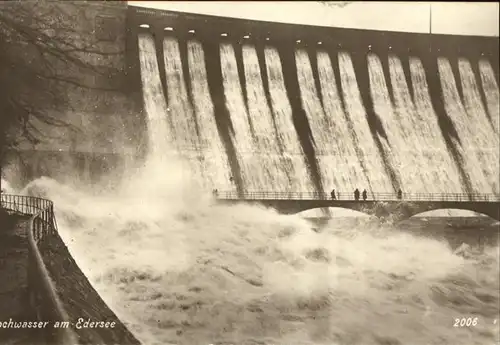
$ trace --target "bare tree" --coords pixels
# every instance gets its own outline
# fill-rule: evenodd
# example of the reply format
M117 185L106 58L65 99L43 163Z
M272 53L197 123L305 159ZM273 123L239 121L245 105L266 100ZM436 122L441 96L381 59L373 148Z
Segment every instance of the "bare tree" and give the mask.
M43 140L44 136L42 127L55 126L70 128L75 131L79 130L63 120L57 115L72 108L65 91L69 86L73 87L97 89L96 85L84 81L90 79L81 77L90 75L99 76L109 72L94 63L106 55L115 55L123 52L103 52L98 49L94 38L83 34L76 28L73 21L75 14L68 2L43 1L9 2L3 0L0 4L0 174L8 152L15 152L21 144L36 144Z

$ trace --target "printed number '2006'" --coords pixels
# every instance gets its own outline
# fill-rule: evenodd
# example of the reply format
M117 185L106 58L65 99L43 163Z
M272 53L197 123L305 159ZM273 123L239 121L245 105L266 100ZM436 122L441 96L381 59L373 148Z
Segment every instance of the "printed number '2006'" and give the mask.
M476 317L474 318L458 318L454 319L454 327L465 327L476 326L478 323L478 318Z

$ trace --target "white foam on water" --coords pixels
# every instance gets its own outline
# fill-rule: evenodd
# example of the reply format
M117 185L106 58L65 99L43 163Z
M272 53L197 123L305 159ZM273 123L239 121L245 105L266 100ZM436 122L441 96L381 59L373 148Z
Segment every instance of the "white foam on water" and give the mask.
M444 241L413 235L403 226L393 226L390 221L378 224L369 219L354 224L342 223L334 219L319 232L312 231L312 225L298 215L288 216L256 206L218 206L200 185L187 164L175 151L174 132L168 122L170 118L157 74L160 67L154 60L154 41L144 36L140 41L142 54L144 97L150 133L150 154L144 168L127 172L118 189L91 194L68 183L63 184L49 178L41 178L31 182L21 193L46 197L54 201L61 235L78 264L101 296L144 344L251 344L282 345L305 344L325 345L406 344L485 344L499 342L499 332L493 321L499 317L499 247L487 247L481 253L464 245L455 253ZM349 55L342 53L339 58L348 113L359 137L370 138ZM389 181L382 171L379 158L370 145L361 148L369 166L382 190L390 190ZM290 126L280 125L280 135L293 144L297 167L303 164L295 136ZM281 85L281 76L270 73L271 95L274 108ZM463 317L479 317L476 327L454 327L454 319ZM271 62L268 72L279 71L273 50L266 49L266 60ZM290 124L289 109L276 110L280 124ZM221 159L217 165L221 170L227 164ZM305 175L301 184L310 185ZM177 108L184 109L186 105L178 103Z
M217 205L207 196L185 183L186 170L176 171L176 162L153 161L143 170L125 180L119 192L90 196L47 178L36 180L25 188L24 193L42 195L55 201L60 232L77 262L103 298L144 344L335 344L431 343L437 339L443 344L484 344L498 339L498 332L491 326L498 315L498 248L487 249L483 254L463 255L464 250L454 253L444 242L413 236L389 225L378 226L368 222L345 228L333 221L319 233L312 231L309 223L298 216L286 216L258 207ZM454 317L477 316L481 321L476 328L453 328ZM168 180L161 171L166 169L173 172Z

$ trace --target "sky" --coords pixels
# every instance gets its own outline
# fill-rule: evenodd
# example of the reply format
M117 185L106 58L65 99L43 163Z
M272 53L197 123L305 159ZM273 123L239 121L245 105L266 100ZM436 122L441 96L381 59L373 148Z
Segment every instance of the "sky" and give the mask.
M432 9L432 32L443 34L489 36L499 36L499 2L384 2L370 1L348 2L330 2L327 6L318 1L264 1L258 2L244 1L128 1L128 5L178 11L268 21L312 25L409 32L429 33L430 6Z

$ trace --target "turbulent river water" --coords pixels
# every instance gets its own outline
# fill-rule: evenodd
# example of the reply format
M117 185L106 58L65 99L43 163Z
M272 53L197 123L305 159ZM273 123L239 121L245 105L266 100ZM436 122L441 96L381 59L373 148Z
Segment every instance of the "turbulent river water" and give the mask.
M193 38L185 41L166 36L161 44L149 33L138 35L139 58L150 158L141 169L128 172L120 187L112 191L95 186L64 184L48 178L36 179L23 192L43 196L55 201L59 231L73 256L101 296L144 344L221 345L432 345L491 345L499 343L499 225L487 217L418 217L402 223L361 218L341 218L342 210L330 210L334 218L318 224L299 215L285 216L261 207L217 205L204 190L243 191L311 192L332 188L346 192L363 185L371 192L393 191L397 179L405 191L430 193L475 192L498 194L498 88L490 61L480 60L475 73L469 60L456 60L461 79L455 80L451 62L441 57L433 70L426 70L420 58L410 58L406 73L401 59L393 57L384 62L372 53L362 64L345 52L331 55L319 50L312 65L305 49L296 50L293 62L270 45L260 50L250 45L205 45ZM365 96L369 93L381 122L375 128L368 121ZM427 86L428 81L441 84L445 109L438 114L432 99L441 96ZM440 120L447 118L456 134L444 133ZM458 96L457 83L462 83L463 99ZM393 86L394 100L390 99L389 80ZM481 101L479 89L485 92L485 102ZM177 162L175 156L183 156L183 163ZM302 125L307 122L311 133Z
M382 223L366 218L335 218L318 225L298 216L287 216L259 207L216 205L208 195L200 195L200 190L186 183L184 174L169 169L169 179L165 179L157 161L126 179L120 191L98 193L74 188L47 178L35 179L23 192L48 197L55 202L60 233L82 269L103 298L144 344L243 344L289 345L298 344L356 345L361 344L447 344L451 345L498 344L499 338L499 281L498 224L487 218L420 218L395 225L388 221ZM471 326L459 326L462 318L470 318Z

